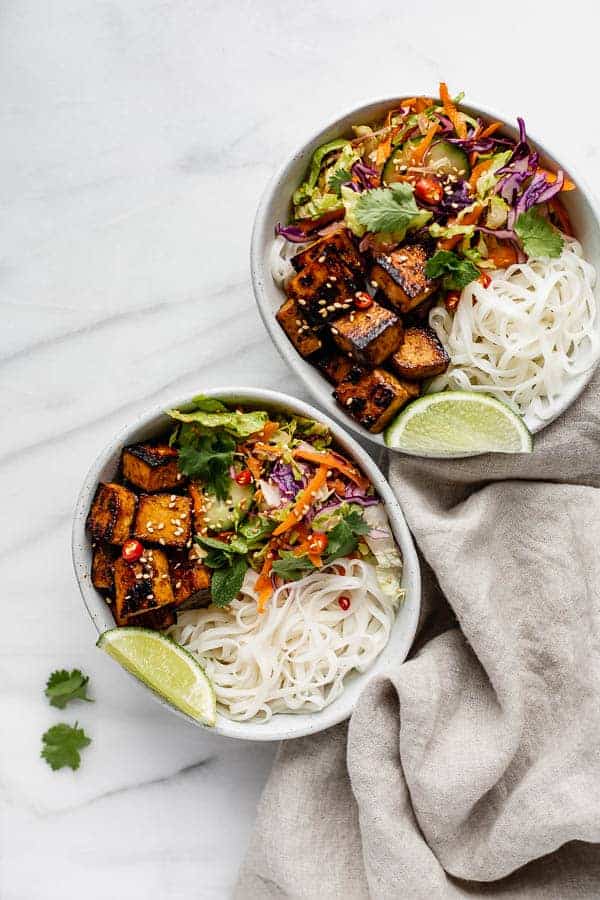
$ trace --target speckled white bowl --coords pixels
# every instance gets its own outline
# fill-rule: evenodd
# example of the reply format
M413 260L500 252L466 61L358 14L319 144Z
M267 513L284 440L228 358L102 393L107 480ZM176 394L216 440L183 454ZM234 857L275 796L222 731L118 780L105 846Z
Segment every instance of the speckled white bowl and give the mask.
M314 149L320 145L337 137L351 135L351 125L376 121L398 102L398 96L367 103L348 112L315 133L289 158L267 186L257 210L251 242L251 269L253 289L260 313L268 332L280 354L302 380L317 403L363 438L384 445L383 435L370 433L339 407L332 396L333 387L318 370L299 355L276 320L275 313L285 298L283 293L273 281L270 269L270 257L276 223L288 221L291 195L304 176ZM600 206L582 177L573 167L552 156L538 140L529 136L541 155L542 163L553 168L563 168L577 184L577 191L562 194L562 198L572 220L578 240L582 243L586 257L600 271ZM581 393L593 374L593 369L573 379L555 405L550 416L543 420L532 415L525 417L526 424L532 432L538 432L565 411ZM462 104L462 108L473 116L481 116L490 121L515 121L515 114ZM517 129L506 126L506 133L517 137ZM600 279L596 285L596 295L600 303ZM407 92L403 96L418 96L424 92Z
M406 591L406 599L399 611L387 646L369 670L363 674L353 673L347 678L345 690L339 698L322 711L308 714L277 714L267 724L254 721L243 723L233 721L219 713L214 731L229 737L258 741L283 740L319 732L348 718L362 689L369 678L404 660L411 646L417 627L421 601L420 569L414 545L399 504L385 478L366 451L338 425L315 408L288 395L261 389L227 387L204 391L206 395L219 398L226 402L241 403L267 409L282 410L312 418L326 424L345 453L358 464L371 481L385 504L390 523L404 559L403 586ZM173 422L162 410L184 405L191 397L175 397L171 402L141 413L132 424L121 430L95 460L85 479L76 504L72 533L72 551L74 568L84 603L99 634L115 626L109 607L91 582L91 542L85 528L86 519L98 482L114 478L121 450L125 445L152 437L166 430ZM198 727L205 727L176 709L151 692L160 703ZM141 690L150 691L145 685L135 679ZM124 670L123 677L134 678Z

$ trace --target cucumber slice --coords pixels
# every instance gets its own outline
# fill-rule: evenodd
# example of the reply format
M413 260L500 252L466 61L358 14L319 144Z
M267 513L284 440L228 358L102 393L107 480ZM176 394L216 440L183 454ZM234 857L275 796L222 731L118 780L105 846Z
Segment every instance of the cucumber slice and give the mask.
M438 175L446 175L450 174L465 179L469 177L471 170L469 164L467 155L459 147L446 141L438 141L432 145L425 155L424 160L425 165L432 167Z
M400 177L399 168L404 165L408 165L414 146L422 140L422 136L417 138L413 138L395 147L384 165L382 173L382 179L383 183L388 185L399 181Z
M229 529L236 525L246 517L250 508L253 495L253 490L252 486L239 485L232 480L229 496L222 500L207 492L207 504L205 512L205 521L208 528L212 531L221 531Z

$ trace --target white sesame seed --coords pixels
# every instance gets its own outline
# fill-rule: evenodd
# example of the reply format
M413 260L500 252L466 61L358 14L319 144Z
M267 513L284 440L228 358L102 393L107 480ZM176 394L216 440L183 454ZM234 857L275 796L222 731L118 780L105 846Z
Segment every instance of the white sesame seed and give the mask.
M164 523L159 523L157 527L159 531L160 530L163 530L165 526Z
M334 334L339 334L338 329L334 328L336 327L331 327L331 333Z
M151 593L147 595L146 599L152 601L150 600L154 600L154 594Z
M335 276L330 276L330 280L331 282L335 282L337 281L337 277Z
M158 542L162 545L165 545L166 542L164 538L160 537Z
M320 263L324 263L326 259L325 255L321 255L318 259L319 264Z
M182 583L180 580L176 582L175 587L177 589L179 589L181 587Z
M177 498L176 495L172 494L171 496L170 494L170 501L174 503L175 502Z
M371 280L370 283L373 287L377 288L378 287L378 283L374 280Z

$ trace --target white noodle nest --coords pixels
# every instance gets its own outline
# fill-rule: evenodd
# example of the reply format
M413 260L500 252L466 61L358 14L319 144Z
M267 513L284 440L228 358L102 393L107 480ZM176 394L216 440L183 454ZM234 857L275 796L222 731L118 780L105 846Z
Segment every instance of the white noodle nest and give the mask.
M330 566L298 581L284 584L275 591L264 613L258 614L254 588L256 573L248 573L239 595L225 608L211 607L180 613L177 625L170 630L171 636L199 659L214 684L217 701L230 718L242 721L257 717L267 720L276 712L310 712L323 709L342 693L344 677L352 670L365 671L387 644L399 600L380 590L374 565L358 559L340 559L334 564L344 572L339 574ZM351 600L348 611L343 611L337 601L342 594Z
M493 282L486 288L476 281L464 288L456 313L452 315L441 305L430 311L430 324L446 348L451 360L448 370L430 384L429 393L450 388L485 392L494 395L522 414L546 419L552 416L556 402L570 381L593 367L600 355L596 301L593 290L596 278L595 270L583 257L581 244L565 236L565 247L560 257L535 259L490 274Z

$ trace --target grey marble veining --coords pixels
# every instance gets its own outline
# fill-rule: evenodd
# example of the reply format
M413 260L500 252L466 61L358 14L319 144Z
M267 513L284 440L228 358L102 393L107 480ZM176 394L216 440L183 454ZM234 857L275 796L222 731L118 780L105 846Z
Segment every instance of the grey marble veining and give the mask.
M0 454L2 628L0 636L0 898L6 900L227 898L251 830L255 807L276 748L226 741L201 732L167 714L94 648L95 635L81 603L71 568L69 542L71 512L81 479L99 448L142 406L218 384L236 383L277 388L301 397L306 394L271 346L253 305L247 264L253 212L267 179L297 142L331 116L371 97L433 90L441 77L482 104L525 116L531 131L584 170L597 189L600 142L589 73L596 56L597 13L585 2L547 3L543 10L510 0L500 8L474 4L460 8L435 0L420 8L386 0L296 3L65 0L46 4L24 0L0 9L0 203L0 311L0 408L3 424ZM52 773L39 758L40 735L51 723L78 718L94 740L79 771ZM41 693L49 671L61 666L79 666L91 675L93 703L61 712L49 708Z

